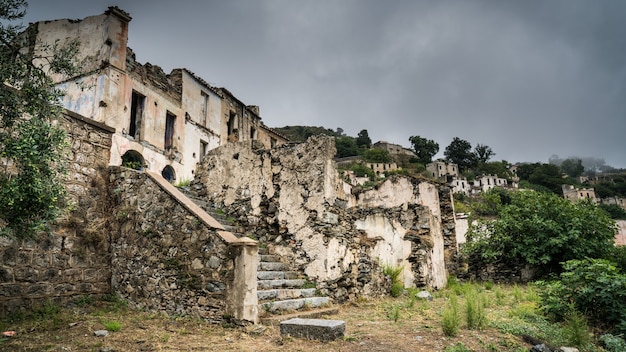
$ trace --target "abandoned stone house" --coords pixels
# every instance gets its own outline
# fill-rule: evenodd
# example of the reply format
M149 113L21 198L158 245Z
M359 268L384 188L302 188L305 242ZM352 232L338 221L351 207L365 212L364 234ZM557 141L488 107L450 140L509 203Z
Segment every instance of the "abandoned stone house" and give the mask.
M32 24L36 34L31 40L37 44L34 48L57 41L62 44L74 40L78 41L80 49L76 59L82 69L79 75L58 83L66 93L63 102L64 107L83 116L115 128L110 159L110 165L121 165L123 160L139 163L148 170L160 173L169 180L190 180L193 176L196 165L208 151L226 143L236 141L257 140L269 147L286 143L285 138L262 123L258 106L247 106L227 89L214 87L187 69L175 69L167 75L159 66L136 62L134 52L127 46L129 29L130 15L116 7L110 7L104 14L85 18L81 20L63 20L44 21Z
M580 200L590 200L595 203L599 202L596 197L595 192L593 188L578 188L573 185L564 184L562 187L563 197L573 202Z
M43 42L76 38L84 45L78 58L84 61L84 73L76 79L59 83L67 90L61 122L72 140L66 187L75 209L64 216L42 240L20 242L0 237L0 315L14 313L50 300L62 304L80 296L114 293L127 300L132 307L181 315L191 315L217 323L226 317L258 323L261 312L315 306L386 294L391 284L382 269L383 265L402 269L401 278L406 287L445 287L448 275L457 271L457 242L451 189L445 185L405 176L390 176L372 188L357 188L343 181L333 158L336 152L333 137L315 136L301 144L290 144L261 122L258 107L245 105L226 89L212 87L188 70L178 69L166 76L157 66L138 64L126 44L130 16L117 8L109 8L104 14L77 21L62 20L36 23L37 37ZM121 167L123 156L129 154L146 166L142 171ZM191 178L191 185L180 190L167 180Z
M426 166L427 171L430 177L437 180L441 182L449 183L459 176L459 170L457 164L440 161L436 161L428 164Z
M379 141L377 142L372 144L372 148L375 148L387 150L391 155L400 155L415 156L415 152L398 144L388 143L390 142L384 141Z

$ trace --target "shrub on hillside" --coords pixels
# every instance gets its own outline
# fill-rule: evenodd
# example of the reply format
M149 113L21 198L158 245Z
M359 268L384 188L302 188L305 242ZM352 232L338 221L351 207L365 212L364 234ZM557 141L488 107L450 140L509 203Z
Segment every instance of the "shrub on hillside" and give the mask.
M505 266L514 267L529 265L535 267L543 274L562 271L560 263L570 260L584 258L604 258L611 252L616 231L615 222L592 202L584 201L573 203L554 194L531 191L510 193L510 204L505 204L500 208L498 219L483 221L471 226L467 234L467 242L464 247L464 252L477 263L498 263Z
M563 320L573 309L586 315L590 322L597 326L607 327L619 334L626 334L626 276L610 261L602 259L587 259L583 260L572 260L563 264L564 271L560 275L560 280L549 283L542 283L540 293L541 299L540 308L552 319L559 321Z

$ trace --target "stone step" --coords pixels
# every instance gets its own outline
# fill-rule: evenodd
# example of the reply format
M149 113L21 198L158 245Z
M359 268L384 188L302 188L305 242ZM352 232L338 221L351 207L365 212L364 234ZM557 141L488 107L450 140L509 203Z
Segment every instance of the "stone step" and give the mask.
M289 268L284 263L280 262L260 262L258 266L258 270L261 271L289 271Z
M294 318L321 318L329 316L338 314L340 310L336 307L331 307L327 308L319 308L291 313L278 315L272 315L264 316L260 318L260 323L267 326L278 326L280 322L286 320Z
M281 260L281 256L277 255L261 254L259 254L259 261L262 262L280 262Z
M279 279L275 280L257 280L257 289L266 290L264 289L287 288L301 288L305 284L307 280L303 279Z
M267 301L272 300L282 300L300 298L304 298L313 297L316 292L316 288L301 289L281 289L259 290L257 291L257 295L259 302Z
M327 341L337 340L343 338L346 327L345 321L339 320L313 319L292 318L291 319L280 322L280 329L281 335L287 335L298 338L304 338L312 340Z
M261 255L267 255L268 253L268 248L266 247L259 247L258 250L258 254Z
M297 279L301 278L299 273L294 271L257 271L257 279L260 280L266 280L287 279Z
M264 303L260 304L260 309L271 313L275 313L279 311L293 311L298 310L304 308L315 308L328 305L330 301L329 297L309 297L307 298L292 299L286 300L276 301Z

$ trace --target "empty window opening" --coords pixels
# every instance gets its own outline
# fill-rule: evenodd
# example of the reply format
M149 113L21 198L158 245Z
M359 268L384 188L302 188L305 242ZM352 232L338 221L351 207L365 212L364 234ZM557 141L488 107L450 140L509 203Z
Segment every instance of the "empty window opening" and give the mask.
M205 156L208 151L208 143L204 141L201 140L200 143L200 161Z
M171 149L173 145L174 129L175 124L176 116L172 114L169 112L167 112L166 115L165 134L164 149L167 150Z
M203 91L201 91L201 105L202 103L201 112L201 119L200 123L204 126L206 126L209 113L208 114L209 106L209 95L208 95Z
M230 112L230 113L227 125L228 131L227 130L228 139L231 140L238 140L236 125L237 116L234 112Z
M142 170L145 166L145 161L142 155L138 152L134 150L129 150L122 155L122 162L121 166L126 167L137 170Z
M270 138L270 147L273 148L276 146L277 142L278 141L274 138Z
M175 179L175 171L172 166L166 165L168 166L165 166L161 173L162 177L166 179L169 182L173 182Z
M252 140L256 139L256 129L253 127L251 127L250 130L250 139Z
M139 140L145 100L145 96L144 96L134 91L132 93L131 103L130 122L128 130L128 135Z

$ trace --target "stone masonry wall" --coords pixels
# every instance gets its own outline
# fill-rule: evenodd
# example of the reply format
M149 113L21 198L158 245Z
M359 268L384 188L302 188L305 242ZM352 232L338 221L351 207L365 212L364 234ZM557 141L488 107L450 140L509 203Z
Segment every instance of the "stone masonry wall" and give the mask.
M46 234L35 240L19 241L0 237L0 315L4 316L24 310L29 310L48 302L65 305L69 300L80 296L105 294L110 292L110 274L109 259L106 184L112 129L102 124L96 123L81 116L67 111L59 121L66 129L72 146L69 156L66 186L72 211L59 219L52 232Z
M280 255L291 268L307 275L310 280L316 282L318 289L338 301L364 296L376 296L387 292L389 281L382 275L381 265L404 266L403 277L406 287L419 286L443 287L447 278L445 257L452 257L456 250L452 209L446 206L445 190L425 181L399 176L390 178L373 189L352 194L346 194L333 159L335 152L334 139L315 135L304 144L283 146L272 149L256 149L254 144L249 142L234 143L212 150L199 166L191 186L193 192L215 205L247 227L247 231L272 253Z
M115 291L130 302L134 307L180 315L189 315L217 322L229 316L241 319L247 316L235 313L237 304L235 297L248 289L253 300L249 302L247 320L256 320L256 278L253 276L253 288L237 286L237 280L243 276L238 270L237 264L246 250L246 246L235 246L227 242L219 233L220 229L212 226L189 210L146 173L119 167L112 167L110 179L111 192L114 199L113 215L116 220L115 236L112 240L112 286ZM246 264L256 272L256 244L251 262Z

